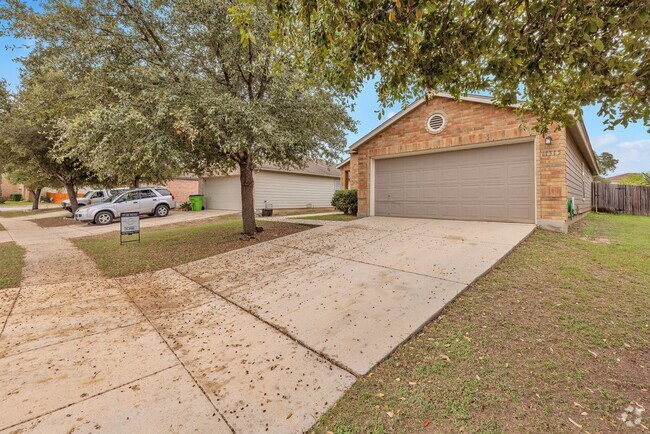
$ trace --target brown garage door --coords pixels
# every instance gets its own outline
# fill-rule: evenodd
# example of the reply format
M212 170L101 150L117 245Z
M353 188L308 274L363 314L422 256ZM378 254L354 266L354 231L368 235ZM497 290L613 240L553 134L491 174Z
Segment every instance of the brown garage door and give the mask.
M533 143L498 146L387 159L375 160L375 216L391 216L534 223L535 219L534 186L534 158Z

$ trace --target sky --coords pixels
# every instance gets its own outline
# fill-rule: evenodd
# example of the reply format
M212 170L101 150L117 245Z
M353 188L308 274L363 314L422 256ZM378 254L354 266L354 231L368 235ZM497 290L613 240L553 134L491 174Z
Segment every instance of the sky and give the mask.
M632 172L650 172L650 135L645 127L640 123L630 125L626 128L620 126L612 130L605 130L603 119L598 116L598 106L590 106L584 108L584 122L595 153L610 152L619 162L615 171L607 175L608 176ZM380 107L374 85L374 81L368 81L354 100L355 106L350 115L358 122L356 134L351 132L347 135L348 145L352 145L356 140L372 130L382 122L400 111L401 107L397 106L386 108L384 117L379 119L378 114ZM6 37L0 37L0 78L4 78L14 90L19 84L19 63L14 60L17 57L26 55L30 50L25 46L28 42Z

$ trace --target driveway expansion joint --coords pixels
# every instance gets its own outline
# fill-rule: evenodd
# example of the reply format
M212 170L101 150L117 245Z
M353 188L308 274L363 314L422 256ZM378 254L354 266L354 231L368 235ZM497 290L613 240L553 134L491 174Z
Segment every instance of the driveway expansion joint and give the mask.
M124 287L122 282L117 281L116 283L129 299L131 302L142 315L160 338L178 362L190 377L195 385L199 388L204 396L208 401L215 411L223 420L233 434L236 434L230 422L226 418L222 412L217 408L209 397L206 391L200 383L194 376L192 373L178 356L169 343L154 324Z
M180 274L191 281L214 294L226 302L249 314L261 322L275 330L309 351L322 358L333 365L343 370L357 378L363 377L359 374L358 374L348 367L324 353L314 349L309 346L304 342L291 334L284 328L279 326L264 319L256 313L251 310L246 308L222 295L217 292L186 275L177 271Z
M87 396L79 400L35 416L18 422L6 427L0 427L0 430L7 430L17 426L31 421L70 407L103 395L107 393L129 385L158 374L178 366L178 363L173 365L169 366L126 383L115 386L92 395Z

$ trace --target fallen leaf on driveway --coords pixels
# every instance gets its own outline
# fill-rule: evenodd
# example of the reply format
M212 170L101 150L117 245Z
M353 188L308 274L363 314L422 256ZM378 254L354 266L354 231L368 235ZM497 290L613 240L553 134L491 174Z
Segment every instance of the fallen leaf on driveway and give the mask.
M286 419L290 419L292 417L293 413L291 412L287 415Z
M428 426L430 422L429 419L424 419L423 422L424 427L427 427Z

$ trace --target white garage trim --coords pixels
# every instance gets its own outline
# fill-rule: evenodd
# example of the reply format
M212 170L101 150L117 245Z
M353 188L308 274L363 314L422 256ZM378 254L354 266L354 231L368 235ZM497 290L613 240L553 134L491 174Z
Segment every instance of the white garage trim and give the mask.
M369 183L369 216L375 216L375 190L376 172L375 161L378 160L405 157L438 153L450 152L481 148L487 148L506 145L530 143L533 147L533 167L534 177L533 181L534 193L534 220L536 224L538 220L538 195L537 182L538 178L537 169L537 163L538 141L536 136L528 136L519 138L468 145L445 148L395 154L383 155L369 158L369 166L370 170Z

